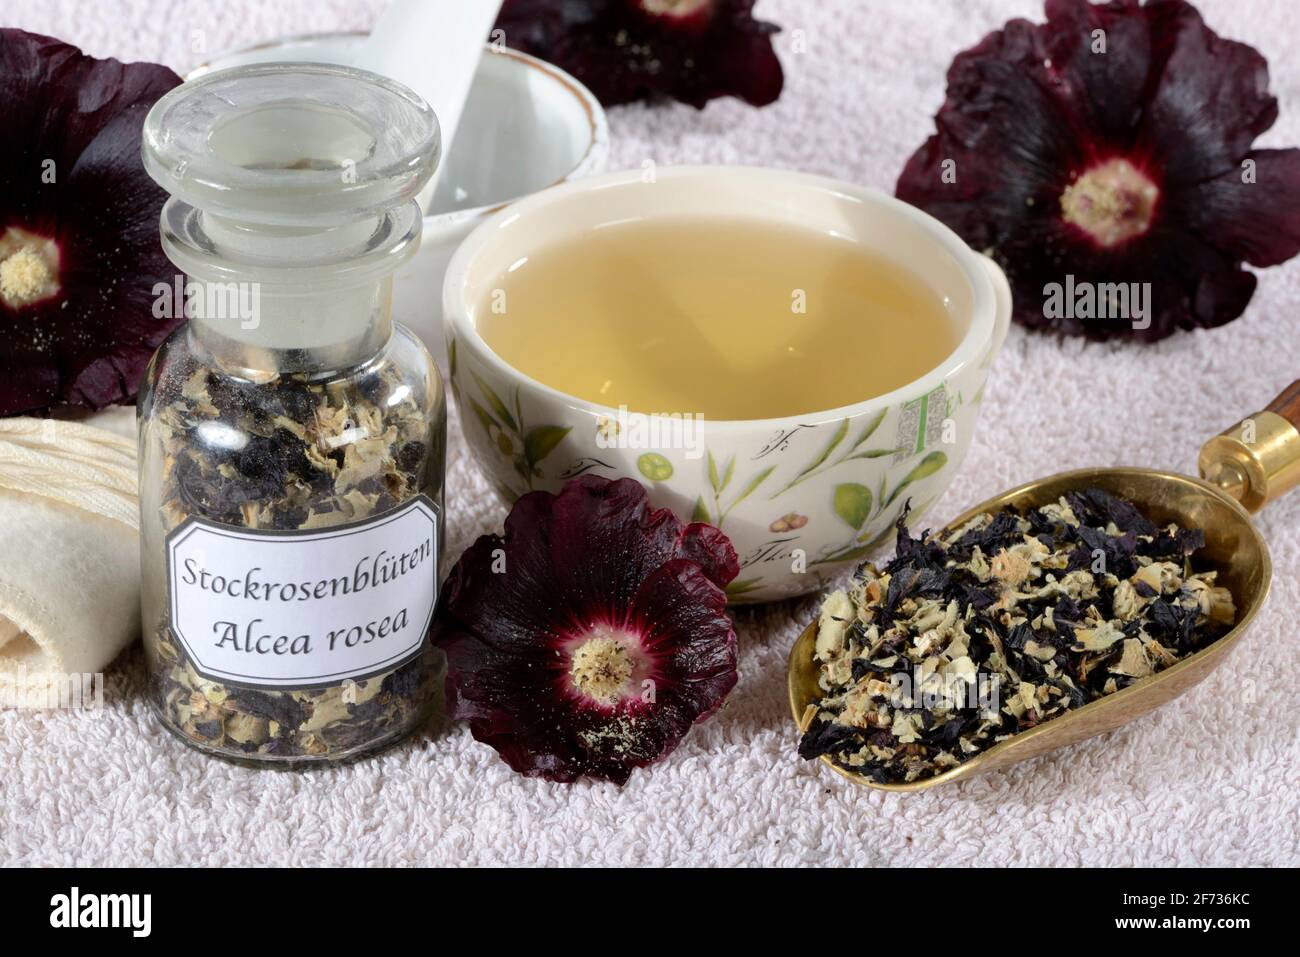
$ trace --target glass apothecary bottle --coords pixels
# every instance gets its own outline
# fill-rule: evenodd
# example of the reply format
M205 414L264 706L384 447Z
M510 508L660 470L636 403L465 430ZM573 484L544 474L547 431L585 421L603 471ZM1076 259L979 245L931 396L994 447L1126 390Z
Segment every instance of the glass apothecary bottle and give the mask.
M160 224L164 249L181 273L172 289L155 288L157 308L185 308L189 319L155 354L139 396L143 624L152 706L166 728L203 752L261 766L299 766L352 759L397 741L424 721L442 681L441 655L427 641L436 596L442 525L446 422L444 388L424 345L391 318L392 273L418 249L422 219L415 198L439 162L439 130L431 109L410 90L371 73L326 65L270 64L221 71L185 84L159 100L145 121L144 165L170 195Z

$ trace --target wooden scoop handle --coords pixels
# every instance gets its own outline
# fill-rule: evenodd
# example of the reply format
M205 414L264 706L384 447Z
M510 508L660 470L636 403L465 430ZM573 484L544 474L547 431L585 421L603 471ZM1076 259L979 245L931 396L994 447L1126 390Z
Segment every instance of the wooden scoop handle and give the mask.
M1288 420L1295 427L1300 430L1300 380L1296 380L1286 388L1266 407L1265 411L1273 412Z
M1284 389L1265 409L1244 419L1205 444L1201 451L1198 464L1201 476L1240 502L1252 513L1300 483L1300 379Z

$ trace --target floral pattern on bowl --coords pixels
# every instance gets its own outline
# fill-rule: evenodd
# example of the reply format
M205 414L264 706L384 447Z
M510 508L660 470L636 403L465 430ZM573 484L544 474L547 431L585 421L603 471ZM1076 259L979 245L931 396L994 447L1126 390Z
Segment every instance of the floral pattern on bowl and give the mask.
M711 435L708 421L702 423L703 453L694 459L689 449L617 449L620 423L614 417L528 393L527 388L496 377L487 365L464 369L455 337L448 341L452 381L467 441L506 504L535 489L557 492L569 479L589 472L610 478L633 477L645 484L655 507L671 507L682 519L715 525L731 536L741 561L741 573L727 590L734 603L756 603L790 597L824 587L890 539L896 520L908 504L918 518L946 486L965 454L979 401L963 399L964 394L980 395L988 369L971 367L955 381L879 411L819 421L812 415L750 442L739 442L723 430Z

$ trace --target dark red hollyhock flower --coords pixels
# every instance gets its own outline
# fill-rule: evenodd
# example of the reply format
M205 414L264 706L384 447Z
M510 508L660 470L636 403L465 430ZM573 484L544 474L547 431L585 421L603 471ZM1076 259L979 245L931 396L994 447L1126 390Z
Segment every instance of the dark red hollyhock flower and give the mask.
M0 29L0 250L0 415L40 412L59 401L96 408L133 399L149 357L180 320L161 320L153 316L154 285L175 275L159 243L159 214L166 194L145 175L140 158L141 129L148 110L159 97L182 81L167 67L94 59L57 40L14 29Z
M783 71L770 37L781 28L753 17L754 0L506 0L497 23L508 45L555 63L585 83L606 106L650 98L670 97L699 108L715 97L736 96L757 107L777 100L783 87Z
M1122 0L1094 6L1082 0L1046 0L1047 24L1013 20L955 59L948 73L947 100L936 118L937 132L909 161L897 184L897 195L943 220L977 249L990 251L1006 270L1015 290L1015 319L1027 325L1097 338L1128 336L1154 341L1182 329L1219 326L1241 315L1255 290L1256 277L1241 266L1275 266L1300 252L1300 150L1254 150L1251 143L1277 119L1277 101L1268 94L1267 61L1252 47L1218 37L1184 0ZM1063 310L1049 303L1049 292L1067 288L1068 276L1097 292L1097 305ZM1151 283L1146 320L1112 296L1113 283Z
M736 636L725 611L725 587L739 571L735 550L722 532L706 524L683 525L669 510L648 508L645 489L635 481L584 476L569 482L558 495L535 491L520 498L505 521L505 536L485 535L466 551L449 576L434 628L434 641L448 653L448 709L453 718L468 720L475 739L493 746L514 770L566 783L585 775L624 784L634 768L649 765L669 753L694 724L714 714L736 681Z

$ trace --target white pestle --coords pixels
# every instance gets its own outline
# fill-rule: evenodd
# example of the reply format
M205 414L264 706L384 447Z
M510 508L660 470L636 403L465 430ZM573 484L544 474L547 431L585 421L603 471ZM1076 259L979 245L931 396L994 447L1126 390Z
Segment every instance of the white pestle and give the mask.
M431 105L441 126L442 158L448 157L475 73L503 0L394 0L373 29L351 65L395 79L413 89ZM419 198L422 209L427 213L443 163Z

